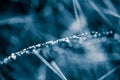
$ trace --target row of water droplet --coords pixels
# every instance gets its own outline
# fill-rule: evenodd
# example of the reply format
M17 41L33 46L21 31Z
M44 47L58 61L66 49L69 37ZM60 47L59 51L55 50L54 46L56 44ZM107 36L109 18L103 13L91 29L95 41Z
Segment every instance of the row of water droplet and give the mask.
M108 31L104 31L106 30L98 32L94 31L88 32L84 32L78 35L74 35L69 37L67 37L53 41L49 41L44 43L31 46L20 51L13 53L9 56L3 59L3 61L0 61L0 64L5 64L9 62L11 60L16 60L17 56L22 56L26 54L32 54L33 52L33 50L37 50L43 47L48 47L60 42L65 42L70 43L72 39L78 39L79 41L79 43L81 43L86 40L89 40L93 38L93 39L96 38L104 37L108 35L113 34L113 31L112 30Z

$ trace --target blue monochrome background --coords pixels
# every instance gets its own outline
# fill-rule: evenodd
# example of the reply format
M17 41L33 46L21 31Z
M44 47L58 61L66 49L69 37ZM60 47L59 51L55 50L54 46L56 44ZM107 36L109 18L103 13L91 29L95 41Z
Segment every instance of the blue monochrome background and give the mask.
M0 80L120 80L120 0L0 0Z

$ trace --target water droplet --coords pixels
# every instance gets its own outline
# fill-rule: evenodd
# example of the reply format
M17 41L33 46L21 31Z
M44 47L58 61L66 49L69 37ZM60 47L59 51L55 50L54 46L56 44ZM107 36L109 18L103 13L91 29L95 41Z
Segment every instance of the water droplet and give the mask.
M21 51L20 54L23 55L25 53Z
M110 31L110 34L113 34L113 31Z
M93 37L97 38L97 34L94 34Z
M29 51L26 50L25 53L28 54L29 54Z
M106 34L108 35L109 33L107 30Z
M40 47L41 45L42 44L37 44L36 47Z
M67 36L65 39L66 42L70 42L69 38Z
M102 34L98 33L98 37L102 36L100 35Z
M16 60L16 56L13 52L11 55L11 56L12 59Z
M82 36L86 34L84 33L81 34Z
M6 57L3 62L6 63L8 62L8 59Z
M20 52L18 52L14 53L18 56L21 56Z
M26 49L23 49L23 51L26 51Z
M94 31L90 32L94 34L96 32Z

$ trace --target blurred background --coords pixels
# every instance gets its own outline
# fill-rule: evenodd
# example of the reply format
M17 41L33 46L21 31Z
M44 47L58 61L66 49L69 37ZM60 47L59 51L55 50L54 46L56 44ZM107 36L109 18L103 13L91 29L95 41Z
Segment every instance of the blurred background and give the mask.
M0 61L1 61L12 53L16 52L33 45L40 43L44 43L47 41L56 40L61 38L68 37L75 35L79 35L85 32L89 33L89 32L97 33L101 33L94 38L85 40L81 43L79 39L70 39L70 42L65 41L57 43L48 47L41 48L43 55L47 56L48 61L54 60L68 80L120 80L120 67L116 67L120 65L120 0L0 0ZM39 59L33 54L25 55L17 58L17 59L5 64L0 65L0 80L62 80ZM114 68L116 68L114 72L113 72L108 76L104 78L100 78L103 76ZM92 33L88 35L94 36ZM100 40L98 41L95 40Z

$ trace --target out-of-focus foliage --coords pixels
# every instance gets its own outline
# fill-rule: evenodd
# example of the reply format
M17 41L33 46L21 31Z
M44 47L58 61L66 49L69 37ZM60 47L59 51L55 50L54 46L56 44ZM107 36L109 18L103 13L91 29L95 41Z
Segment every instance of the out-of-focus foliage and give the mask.
M79 39L75 38L70 38L69 41L60 41L53 45L49 45L49 47L41 47L39 52L48 62L55 61L64 75L68 80L96 80L100 78L100 80L104 79L104 75L108 72L109 76L105 77L105 80L120 80L120 68L116 66L120 65L120 27L120 0L0 0L0 59L1 61L12 53L16 52L33 45L40 43L44 43L51 40L56 40L60 38L69 37L73 35L83 35ZM14 61L14 59L9 62L5 64L0 65L0 80L61 80L58 75L57 75L44 64L37 56L33 54L26 54L22 56L18 56ZM87 34L95 38L88 38ZM115 68L115 71L110 71Z

